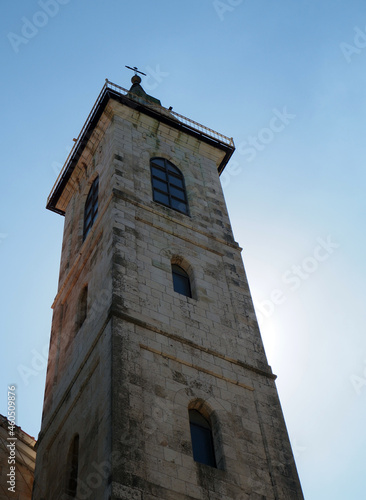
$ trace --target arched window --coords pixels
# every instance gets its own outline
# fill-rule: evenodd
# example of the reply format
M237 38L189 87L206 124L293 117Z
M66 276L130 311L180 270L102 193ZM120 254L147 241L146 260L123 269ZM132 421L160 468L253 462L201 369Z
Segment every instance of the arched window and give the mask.
M188 206L184 178L180 170L169 161L163 158L153 158L150 160L151 174L151 178L153 193L153 200L173 209L188 215Z
M88 285L85 285L82 290L79 297L77 315L77 330L81 327L85 320L87 315L87 307L88 289Z
M216 467L216 463L212 430L209 421L198 411L192 408L189 412L189 416L191 436L193 455L194 461L214 467Z
M85 205L84 215L84 219L83 240L84 240L89 232L97 216L98 210L98 195L99 181L99 177L96 177L92 184L87 197Z
M70 447L68 459L68 476L66 492L71 498L76 498L78 479L78 473L79 451L79 435L76 435L73 440Z
M172 264L172 269L173 287L175 292L179 293L188 297L192 297L189 275L179 266L175 264Z

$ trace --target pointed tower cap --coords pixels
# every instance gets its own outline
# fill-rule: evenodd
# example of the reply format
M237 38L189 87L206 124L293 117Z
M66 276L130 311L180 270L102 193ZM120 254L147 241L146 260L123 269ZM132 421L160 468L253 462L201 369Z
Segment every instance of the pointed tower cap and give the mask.
M160 100L155 98L152 96L148 95L140 84L142 80L139 75L135 74L131 79L132 85L128 93L128 97L129 97L140 102L144 104L152 104L161 106Z

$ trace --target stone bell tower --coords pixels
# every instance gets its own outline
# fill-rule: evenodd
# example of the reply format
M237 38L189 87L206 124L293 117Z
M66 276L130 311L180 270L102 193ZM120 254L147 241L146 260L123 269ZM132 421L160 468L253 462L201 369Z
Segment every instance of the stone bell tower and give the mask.
M106 81L48 198L47 208L65 217L58 292L55 298L41 432L39 437L33 500L79 499L108 500L295 500L303 497L272 372L265 355L238 244L234 240L219 177L234 151L233 140L166 108L142 89L140 77L135 73L130 91Z

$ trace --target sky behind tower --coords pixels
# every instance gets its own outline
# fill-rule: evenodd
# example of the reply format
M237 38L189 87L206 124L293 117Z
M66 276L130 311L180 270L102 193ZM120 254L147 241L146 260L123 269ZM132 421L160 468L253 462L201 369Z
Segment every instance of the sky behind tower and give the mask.
M244 261L269 362L278 377L277 385L304 492L307 500L339 500L364 498L366 482L364 473L366 377L365 315L365 234L366 18L366 2L359 0L277 0L207 0L179 2L168 0L103 0L20 0L2 5L0 45L2 65L2 175L0 205L0 260L2 283L0 292L2 344L0 413L7 415L7 384L17 385L17 424L36 438L40 429L46 364L52 312L50 307L56 294L64 218L45 209L46 198L106 78L129 89L132 73L123 66L138 66L146 75L141 86L168 107L234 139L237 149L221 179L236 240L242 245Z

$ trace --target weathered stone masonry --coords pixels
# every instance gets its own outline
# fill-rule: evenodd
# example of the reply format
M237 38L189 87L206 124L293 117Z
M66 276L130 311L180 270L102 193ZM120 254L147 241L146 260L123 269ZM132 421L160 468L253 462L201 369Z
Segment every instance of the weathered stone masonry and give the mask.
M34 499L65 498L69 471L67 457L73 436L79 435L78 478L76 498L160 500L294 500L303 498L272 372L266 359L241 258L241 249L234 240L218 175L234 148L203 137L188 128L181 127L166 109L153 104L135 83L127 95L110 94L98 105L99 116L85 132L85 140L77 145L78 155L64 167L72 175L65 181L60 180L50 208L65 214L65 222L58 293L55 299L42 426L38 447ZM184 175L189 211L189 216L153 201L149 161L153 156L170 160ZM217 468L193 461L188 409L197 409L211 421ZM85 240L83 234L84 207L91 183L99 175L98 216ZM189 274L192 290L192 298L173 291L171 263L177 263ZM87 284L87 315L79 329L77 318L81 292Z

